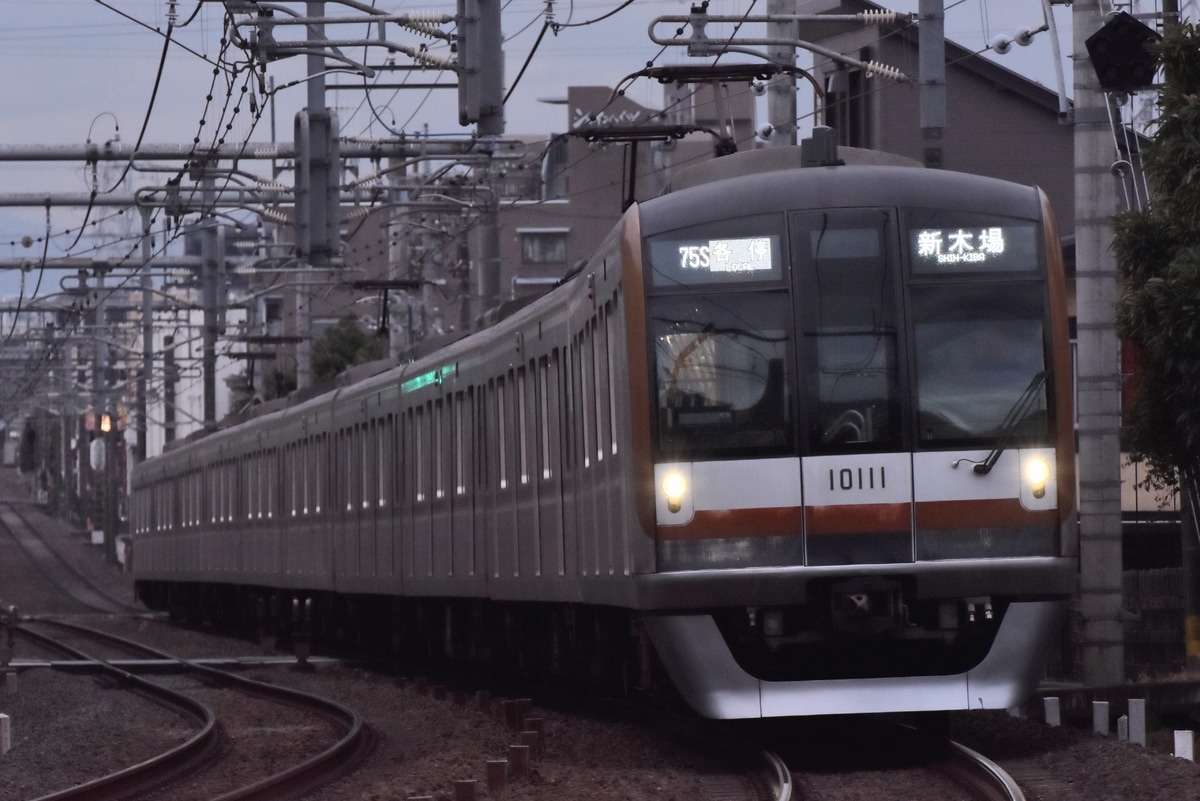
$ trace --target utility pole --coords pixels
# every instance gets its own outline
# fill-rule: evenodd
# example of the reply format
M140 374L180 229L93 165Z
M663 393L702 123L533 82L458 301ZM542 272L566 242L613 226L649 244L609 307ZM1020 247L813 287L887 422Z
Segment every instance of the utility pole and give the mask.
M337 150L336 118L326 106L325 49L324 0L309 0L306 4L306 12L311 21L308 25L308 38L313 44L307 55L307 108L296 115L295 136L298 157L296 167L296 210L297 254L301 263L296 297L297 355L297 388L305 388L312 384L311 361L311 271L314 266L328 267L340 252L340 228L338 208L338 173L340 159Z
M1102 27L1103 18L1096 4L1077 2L1072 6L1074 69L1075 212L1079 466L1081 658L1082 680L1091 687L1123 683L1125 676L1122 606L1122 552L1119 395L1121 382L1120 346L1115 327L1115 306L1118 295L1118 277L1115 258L1111 250L1113 215L1117 210L1114 179L1110 169L1113 158L1108 98L1101 88L1085 44L1087 38Z
M941 142L946 124L946 97L944 23L944 13L943 0L920 0L919 10L920 24L918 29L919 43L919 79L920 123L926 143L925 166L942 166Z
M218 307L221 285L219 262L225 255L220 251L218 218L211 212L215 205L215 191L214 177L209 169L209 165L205 163L202 181L205 212L200 224L202 262L201 271L201 286L203 314L202 343L202 383L204 428L215 429L217 421L216 373L217 343L219 332Z
M460 123L464 125L475 122L477 132L486 142L484 149L490 157L494 154L494 140L505 132L502 34L500 18L500 0L458 0L459 89ZM488 195L480 215L479 280L480 312L486 312L498 306L500 301L499 199L493 190ZM490 165L486 169L490 184L494 175Z
M141 294L142 363L137 385L136 412L136 458L139 463L145 460L148 454L148 398L153 366L154 333L153 320L153 301L152 294L153 284L150 267L153 249L153 242L151 233L152 211L149 207L141 207L142 231L141 251L142 255L142 267L139 279Z
M798 140L797 129L797 88L794 68L796 64L796 45L792 43L800 39L798 20L786 18L797 15L797 0L769 0L767 8L771 20L767 24L767 39L777 42L767 46L767 54L772 62L787 68L771 79L767 85L768 120L773 133L768 141L774 147L795 146Z

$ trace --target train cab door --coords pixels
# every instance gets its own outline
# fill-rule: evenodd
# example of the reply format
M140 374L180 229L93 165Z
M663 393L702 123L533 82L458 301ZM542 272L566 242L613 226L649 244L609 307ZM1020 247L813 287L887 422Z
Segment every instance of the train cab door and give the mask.
M902 340L898 246L895 212L881 208L798 212L791 216L791 250L797 314L797 334L803 429L801 467L804 502L805 563L812 566L905 563L914 560L912 460L904 444L902 398L905 350Z

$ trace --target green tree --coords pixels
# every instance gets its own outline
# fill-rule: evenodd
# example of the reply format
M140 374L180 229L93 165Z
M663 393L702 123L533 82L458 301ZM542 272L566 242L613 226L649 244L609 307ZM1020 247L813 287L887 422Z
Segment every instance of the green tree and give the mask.
M1150 202L1145 209L1118 214L1114 221L1114 248L1124 284L1116 312L1117 329L1127 346L1134 348L1137 356L1137 392L1124 447L1135 460L1147 463L1150 484L1160 489L1180 489L1195 510L1200 499L1200 37L1194 24L1171 25L1154 48L1164 79L1158 98L1157 130L1142 159L1150 188Z
M348 367L382 358L384 354L383 344L379 339L367 332L353 315L346 315L339 320L337 324L326 331L322 338L314 343L312 354L312 366L313 382L320 383L333 380L337 375Z

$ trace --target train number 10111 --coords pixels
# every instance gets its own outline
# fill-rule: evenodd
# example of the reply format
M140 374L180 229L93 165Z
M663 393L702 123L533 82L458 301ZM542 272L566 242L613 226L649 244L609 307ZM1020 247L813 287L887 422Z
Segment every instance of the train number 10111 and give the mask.
M838 468L830 468L828 471L830 491L841 491L880 489L886 489L886 469L882 465L878 467Z

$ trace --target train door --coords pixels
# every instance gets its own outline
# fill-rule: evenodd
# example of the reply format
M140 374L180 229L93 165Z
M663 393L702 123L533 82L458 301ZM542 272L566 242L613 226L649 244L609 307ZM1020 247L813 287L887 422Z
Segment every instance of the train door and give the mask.
M395 462L394 446L395 442L395 414L387 411L379 418L378 429L375 433L376 447L377 476L376 487L377 506L378 510L376 532L376 575L392 579L396 577L394 554L395 543L394 536L395 527L394 480L393 474Z
M451 411L451 474L448 488L451 493L452 574L459 578L479 576L475 538L475 513L473 501L474 449L472 445L475 440L475 392L473 388L453 393Z
M374 579L380 575L379 562L380 499L379 440L379 422L372 409L361 429L361 465L362 496L359 529L359 568L357 575L364 579ZM364 402L364 406L378 408L374 398L369 402Z
M536 413L536 371L531 363L516 368L512 404L514 423L514 468L513 472L515 529L515 555L514 574L526 579L539 576L541 564L541 536L539 528L537 491L538 485L534 475L533 461L538 453Z
M554 348L549 355L540 357L537 363L536 397L538 434L538 452L536 470L539 503L538 514L541 539L541 570L543 575L561 577L565 572L565 559L563 513L563 489L562 464L559 456L562 451L562 419L563 409L560 402L560 386L559 350Z
M797 303L800 370L804 428L801 466L804 500L805 562L810 565L909 563L914 557L912 526L912 463L903 441L902 382L904 355L895 215L885 209L798 212L791 217L792 257Z
M453 576L453 565L452 510L453 494L450 486L452 461L451 443L453 438L452 427L452 394L435 399L431 406L431 445L429 455L431 461L430 512L430 543L432 564L431 575L440 578Z
M433 573L432 531L431 527L433 484L433 463L432 446L433 424L433 403L426 402L415 406L413 421L413 443L415 448L411 465L414 481L413 514L410 532L412 547L412 575L417 579L429 579Z

